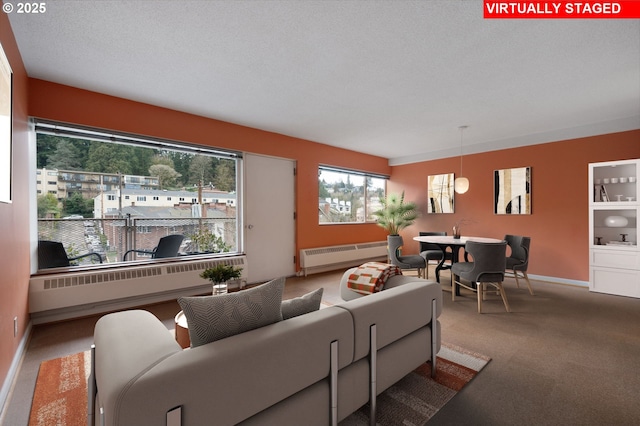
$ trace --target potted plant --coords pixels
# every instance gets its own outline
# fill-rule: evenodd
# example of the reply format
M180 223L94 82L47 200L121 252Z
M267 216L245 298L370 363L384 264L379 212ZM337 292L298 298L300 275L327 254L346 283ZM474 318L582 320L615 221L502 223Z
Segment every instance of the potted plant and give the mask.
M396 194L391 194L385 199L381 200L382 208L372 214L377 217L377 221L378 225L386 229L390 236L398 236L400 230L413 224L419 215L419 211L415 202L404 202L404 190L400 195Z
M227 282L233 279L237 279L241 277L242 268L237 268L233 265L219 264L211 268L204 270L200 275L200 277L210 280L213 285L213 294L221 294L227 292Z
M415 202L404 202L404 190L400 195L396 194L389 194L386 199L381 200L382 207L372 214L377 217L377 224L385 229L389 234L387 238L390 246L399 246L399 244L394 244L394 240L401 239L399 231L413 224L419 215L419 211Z
M465 219L461 219L455 223L453 227L453 239L457 239L461 238L461 226L473 223L473 221Z

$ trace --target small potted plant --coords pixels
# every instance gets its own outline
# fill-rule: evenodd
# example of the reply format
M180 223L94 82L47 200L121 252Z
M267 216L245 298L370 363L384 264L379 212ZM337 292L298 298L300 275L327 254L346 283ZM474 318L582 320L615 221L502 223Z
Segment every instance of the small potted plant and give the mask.
M213 285L213 295L226 293L228 288L227 284L228 280L237 279L241 277L242 268L237 268L233 265L219 264L211 268L204 270L200 275L200 277L210 280Z
M453 239L457 239L461 238L461 226L464 225L470 224L473 222L472 221L465 219L461 219L455 223L453 227Z

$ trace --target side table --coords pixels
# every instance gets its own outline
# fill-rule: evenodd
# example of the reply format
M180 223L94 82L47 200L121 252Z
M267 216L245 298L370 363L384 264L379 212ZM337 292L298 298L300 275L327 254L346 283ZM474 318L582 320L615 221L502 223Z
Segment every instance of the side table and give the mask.
M179 311L175 317L175 338L179 345L184 349L190 347L190 340L187 320L185 315L183 311Z

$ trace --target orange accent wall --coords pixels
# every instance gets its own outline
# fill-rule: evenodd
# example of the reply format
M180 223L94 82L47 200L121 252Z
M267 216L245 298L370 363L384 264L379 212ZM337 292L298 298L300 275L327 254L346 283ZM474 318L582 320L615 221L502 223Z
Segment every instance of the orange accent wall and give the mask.
M0 321L0 385L4 382L29 322L28 307L28 286L30 265L29 225L28 218L29 208L28 187L29 179L23 172L28 165L27 102L28 82L26 72L6 14L0 12L0 42L13 71L13 153L13 203L0 203ZM14 337L14 317L18 317L18 334Z
M532 237L529 268L530 274L587 282L589 278L588 229L588 163L640 158L640 130L631 131L469 155L463 157L463 172L470 182L470 190L464 194L455 194L455 214L427 214L427 176L453 172L458 176L460 169L459 157L417 163L392 167L390 192L405 191L406 199L418 202L423 215L414 225L403 232L406 253L417 253L419 244L411 239L421 231L447 231L451 236L453 223L464 218L472 223L462 226L462 234L500 238L507 234L526 235ZM532 166L532 215L493 215L493 170Z
M403 232L407 253L417 252L419 246L411 240L421 230L451 230L454 221L464 219L473 222L463 226L463 234L502 237L507 233L532 236L530 274L588 282L588 163L640 157L640 130L468 155L464 159L464 173L470 180L470 191L455 197L456 214L426 214L427 190L427 175L460 171L459 157L389 167L386 159L268 132L35 79L29 81L29 112L32 116L114 130L292 159L297 160L296 205L298 216L296 249L385 239L386 235L380 227L370 224L319 226L317 215L317 171L320 164L348 167L391 175L388 192L405 191L407 199L417 201L424 213L416 224ZM532 166L532 214L521 216L493 215L493 171L499 169Z
M220 148L224 148L291 159L297 162L296 196L297 222L296 250L331 245L384 240L386 236L383 229L373 224L364 224L319 226L318 221L318 166L322 164L355 169L390 175L390 167L386 159L309 141L202 117L40 80L31 79L29 86L29 112L32 116L70 123L174 140Z

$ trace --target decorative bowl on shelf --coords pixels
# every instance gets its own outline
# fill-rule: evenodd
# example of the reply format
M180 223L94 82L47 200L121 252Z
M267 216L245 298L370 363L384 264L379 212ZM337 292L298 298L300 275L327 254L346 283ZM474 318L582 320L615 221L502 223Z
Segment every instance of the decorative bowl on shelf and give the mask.
M622 216L609 216L604 219L605 226L610 227L624 227L628 225L628 220L626 217Z
M620 177L619 180L620 183L627 183L627 178L625 177Z
M629 177L628 180L630 183L635 183L636 181L636 177L634 176L631 177Z

